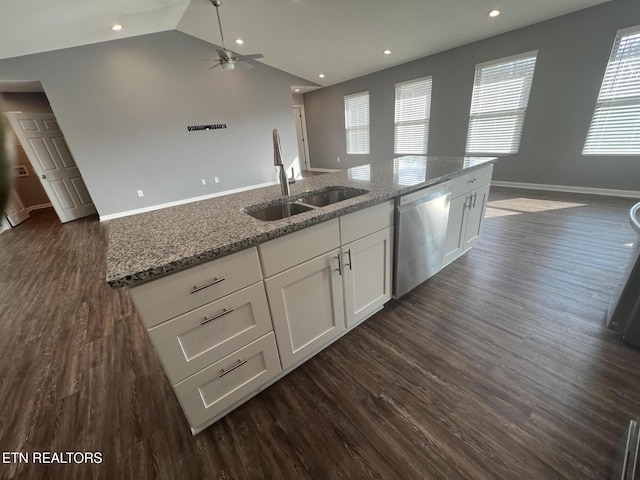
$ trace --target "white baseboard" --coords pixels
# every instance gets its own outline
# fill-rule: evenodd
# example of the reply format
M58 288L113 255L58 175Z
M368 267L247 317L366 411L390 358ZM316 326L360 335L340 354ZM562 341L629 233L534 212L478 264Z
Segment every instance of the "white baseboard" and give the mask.
M34 210L43 209L52 207L52 204L50 203L44 203L46 204L31 205L33 206L26 207L26 209L29 213L33 211Z
M309 168L308 171L324 172L328 172L328 173L340 171L339 169L333 169L319 168L311 167L313 168Z
M114 219L152 211L176 206L222 196L268 186L279 184L277 181L273 181L260 184L223 191L197 197L193 197L181 200L156 205L133 210L125 211L112 214L102 215L100 217L100 222Z
M556 185L525 183L499 181L491 180L491 186L511 188L530 189L534 190L551 191L586 194L635 198L640 198L640 191L609 189L587 187Z

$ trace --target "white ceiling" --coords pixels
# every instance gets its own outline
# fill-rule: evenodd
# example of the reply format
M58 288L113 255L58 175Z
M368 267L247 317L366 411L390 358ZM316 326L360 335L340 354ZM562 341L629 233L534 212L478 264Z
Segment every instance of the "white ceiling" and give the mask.
M228 0L222 0L220 11L227 47L242 54L264 53L262 62L324 86L330 85L468 43L611 0ZM111 40L119 38L175 29L217 45L220 40L214 8L208 0L59 0L55 1L29 0L0 0L0 59ZM486 13L493 8L501 9L502 15L490 19ZM121 33L113 32L110 28L115 22L124 25ZM244 38L244 45L238 46L232 41L238 37ZM383 49L391 49L391 55L383 55ZM319 72L326 75L324 79L318 77Z

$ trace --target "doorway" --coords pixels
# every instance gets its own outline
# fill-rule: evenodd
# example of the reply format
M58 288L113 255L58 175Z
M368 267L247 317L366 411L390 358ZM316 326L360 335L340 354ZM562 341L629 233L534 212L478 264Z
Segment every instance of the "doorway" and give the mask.
M13 129L61 222L64 223L97 213L92 200L82 178L79 170L69 150L61 130L54 115L50 113L27 113L7 112L7 116Z
M294 119L297 138L298 149L298 153L300 168L303 171L309 170L311 167L309 159L308 145L307 141L306 120L304 110L304 106L300 105L294 105L293 112Z

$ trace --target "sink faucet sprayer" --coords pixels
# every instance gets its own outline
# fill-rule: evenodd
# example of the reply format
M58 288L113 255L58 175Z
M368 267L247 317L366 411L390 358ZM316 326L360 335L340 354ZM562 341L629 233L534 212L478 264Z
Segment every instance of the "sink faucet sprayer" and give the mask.
M278 168L279 172L279 176L282 193L285 196L289 196L290 192L288 178L282 162L282 158L280 142L279 134L277 129L273 129L273 134L274 161L274 165Z

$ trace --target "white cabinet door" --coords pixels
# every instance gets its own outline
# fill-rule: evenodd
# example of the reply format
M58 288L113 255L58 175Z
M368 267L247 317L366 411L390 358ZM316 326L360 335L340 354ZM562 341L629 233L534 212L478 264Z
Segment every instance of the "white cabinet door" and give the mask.
M472 192L469 202L470 205L466 221L465 239L464 240L463 250L466 251L479 241L489 193L490 186L487 185Z
M449 216L445 243L444 260L443 264L446 265L460 256L463 250L466 217L467 211L466 206L468 203L468 195L462 195L451 200L450 205Z
M490 185L487 184L466 194L453 199L450 204L450 209L445 249L444 265L448 264L470 249L473 245L479 241L489 193Z
M265 280L265 284L281 361L283 369L287 369L296 363L307 358L316 351L345 330L342 281L341 274L340 250L336 249Z
M365 319L378 310L391 298L391 278L392 265L391 260L393 229L389 227L348 244L342 248L342 254L344 270L343 282L344 286L346 326L350 327Z

